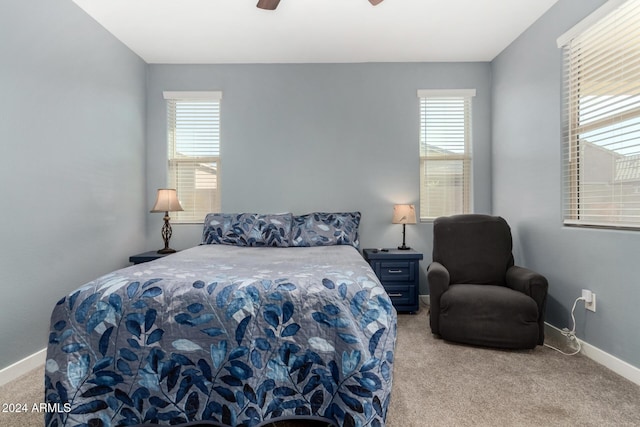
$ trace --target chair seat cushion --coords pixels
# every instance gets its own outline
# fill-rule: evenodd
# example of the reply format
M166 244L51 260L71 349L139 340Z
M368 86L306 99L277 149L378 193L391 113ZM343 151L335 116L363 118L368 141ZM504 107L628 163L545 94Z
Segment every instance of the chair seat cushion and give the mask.
M468 344L504 348L534 348L537 344L539 331L538 326L538 310L536 302L525 294L503 286L464 284L450 285L448 290L442 294L440 301L439 330L442 339Z

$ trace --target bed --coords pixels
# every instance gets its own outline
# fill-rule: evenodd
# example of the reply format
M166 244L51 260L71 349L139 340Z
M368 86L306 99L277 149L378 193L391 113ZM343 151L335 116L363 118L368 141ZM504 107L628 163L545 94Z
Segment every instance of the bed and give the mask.
M210 214L205 221L202 244L152 262L131 266L98 278L56 302L52 315L45 371L45 398L50 407L59 408L45 416L46 426L196 425L239 426L261 426L285 419L321 420L337 426L384 426L390 397L396 333L396 312L376 276L357 250L359 213L334 214L313 213L305 215Z

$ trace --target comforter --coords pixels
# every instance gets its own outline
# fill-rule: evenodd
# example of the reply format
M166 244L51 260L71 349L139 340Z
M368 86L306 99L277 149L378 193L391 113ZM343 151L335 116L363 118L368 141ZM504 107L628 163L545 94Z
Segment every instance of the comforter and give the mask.
M128 267L98 278L58 301L52 314L45 372L45 401L61 409L46 415L46 426L110 426L156 424L179 424L206 420L215 425L260 426L277 420L298 418L321 419L339 426L384 426L390 396L396 332L396 311L372 270L353 246L330 246L306 248L262 248L204 244L149 263Z

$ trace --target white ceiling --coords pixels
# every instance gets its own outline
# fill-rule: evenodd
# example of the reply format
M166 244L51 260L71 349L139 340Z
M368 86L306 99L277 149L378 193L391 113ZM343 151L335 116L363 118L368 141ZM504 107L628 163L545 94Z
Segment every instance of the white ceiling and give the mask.
M270 63L462 61L491 61L558 0L386 0L374 7L366 0L282 0L275 12L256 8L257 0L72 0L148 63Z

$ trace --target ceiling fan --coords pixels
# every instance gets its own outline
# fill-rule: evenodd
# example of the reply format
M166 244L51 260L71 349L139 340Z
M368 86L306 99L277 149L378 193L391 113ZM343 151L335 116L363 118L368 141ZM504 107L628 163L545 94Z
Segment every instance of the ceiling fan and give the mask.
M261 9L270 10L275 10L279 4L280 0L258 0L257 7ZM375 6L376 5L382 2L384 0L369 0L370 3Z

